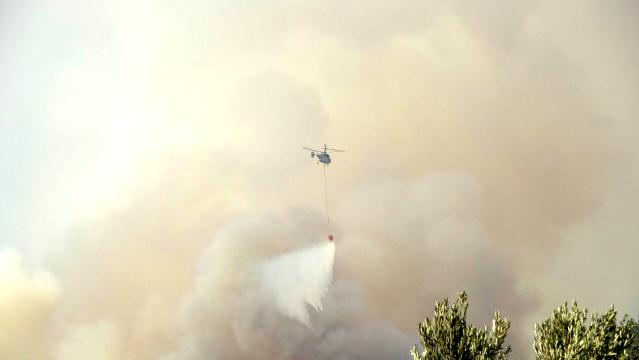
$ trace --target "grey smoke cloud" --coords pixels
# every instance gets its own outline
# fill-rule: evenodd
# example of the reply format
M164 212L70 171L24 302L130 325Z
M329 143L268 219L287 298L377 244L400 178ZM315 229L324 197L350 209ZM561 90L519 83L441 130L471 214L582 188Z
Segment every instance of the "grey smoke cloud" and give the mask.
M0 343L0 356L7 359L27 356L36 358L47 356L47 337L48 325L53 318L55 309L58 304L60 291L59 285L54 275L49 272L41 270L31 271L25 266L22 256L14 250L6 249L0 249L0 315L3 319L0 325L2 335Z
M295 266L270 271L263 271L281 260L264 260L277 253L270 247L279 247L280 251L293 248L309 234L308 229L296 230L300 221L299 215L284 221L268 216L247 221L243 219L220 232L200 260L200 269L195 281L195 288L184 303L181 341L178 350L166 357L172 359L233 356L239 358L306 358L310 356L321 359L404 358L411 342L415 343L414 327L437 299L465 287L476 294L473 304L474 320L487 324L493 310L500 308L511 316L522 316L535 303L519 294L511 270L503 262L504 255L485 236L477 217L481 210L478 183L467 174L452 172L430 175L406 182L387 178L360 185L358 190L341 199L336 218L340 220L337 248L336 287L329 289L323 311L312 315L308 327L295 320L297 309L282 311L277 299L288 293L293 300L292 287L283 283L291 274L274 274L306 265L309 273L318 271L316 261L305 261ZM265 293L263 285L270 282L279 283L281 294ZM314 218L303 220L322 228L317 214L307 213ZM255 283L248 269L258 269L259 281ZM283 257L300 257L293 252ZM282 315L292 310L292 317Z
M25 146L8 149L16 176L0 176L0 186L11 194L0 210L25 225L0 228L3 247L10 240L26 258L22 273L45 267L55 278L56 292L9 306L35 322L4 323L20 345L28 332L42 357L65 359L87 355L83 349L101 349L105 358L231 359L258 358L323 359L406 358L408 348L416 342L416 324L431 313L434 301L468 288L473 322L482 326L497 308L514 321L509 340L518 356L530 357L531 327L561 301L574 297L597 310L614 303L624 312L637 314L639 294L631 284L637 276L636 202L639 166L637 13L635 2L494 2L489 5L467 2L412 1L351 3L327 2L240 4L195 1L179 7L115 1L106 5L82 1L82 6L42 5L7 3L0 39L0 77L6 85L0 108L7 119L31 119L25 128L13 124L0 133L0 143ZM325 236L321 170L298 148L326 143L345 148L329 169L329 197L337 242L334 285L328 289L321 313L310 311L310 327L282 316L275 305L246 298L250 270L278 257L312 245ZM0 299L15 299L16 289L1 283Z

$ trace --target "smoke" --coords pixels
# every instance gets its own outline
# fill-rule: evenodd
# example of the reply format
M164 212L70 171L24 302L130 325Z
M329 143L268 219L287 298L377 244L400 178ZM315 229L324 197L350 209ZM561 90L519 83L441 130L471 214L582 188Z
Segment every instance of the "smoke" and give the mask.
M251 2L190 1L179 6L113 0L37 4L27 1L2 3L0 27L1 130L0 245L16 247L17 252L2 252L0 291L3 342L0 357L66 358L195 359L404 359L417 339L417 323L430 314L435 301L469 289L471 322L486 326L497 308L514 322L507 340L521 358L531 357L532 326L561 302L574 297L591 308L604 309L614 302L621 311L636 314L639 308L637 255L639 170L637 6L635 2L563 1L496 1L488 5L469 1ZM330 247L313 248L325 234L322 172L300 148L325 144L345 149L328 168L329 202L336 237L333 282L328 288Z
M241 218L219 231L200 260L194 289L186 298L181 311L182 326L178 350L167 355L168 359L197 359L209 356L244 358L315 358L319 359L404 358L410 345L416 343L414 327L428 312L434 302L464 287L477 296L472 298L471 321L487 325L493 312L498 308L508 316L520 317L535 305L535 300L518 290L504 253L487 235L479 219L483 201L478 181L466 173L442 172L406 181L385 177L359 185L357 190L341 198L336 213L338 224L336 242L295 251L296 243L321 229L320 216L295 209L285 218L266 216ZM337 252L337 283L326 290L331 277L335 245L341 250ZM327 296L322 312L308 314L307 306L321 308L323 293ZM518 345L524 341L516 331L509 341Z
M226 356L260 352L274 353L282 351L274 334L284 328L302 326L310 329L311 323L308 307L321 311L322 303L332 279L335 248L333 243L322 243L296 250L300 243L294 237L305 238L304 230L294 230L299 224L295 221L268 217L256 218L251 221L238 220L220 231L200 260L200 266L194 289L185 299L182 309L182 332L178 350L168 355L168 359L207 358L211 352L220 356ZM280 254L271 247L278 236L282 249L290 249ZM242 254L241 260L233 257ZM215 321L202 321L202 317L207 319ZM252 246L242 247L250 242Z
M0 319L0 358L7 359L32 358L44 358L48 356L48 334L53 323L54 312L59 300L60 288L55 278L50 272L42 271L29 271L23 262L22 256L16 250L0 249Z
M518 288L513 268L507 261L508 257L496 240L491 239L484 224L480 220L485 202L485 195L476 178L462 172L439 172L406 180L384 177L363 184L342 199L336 215L343 223L343 228L348 235L339 245L341 254L348 254L348 257L338 258L338 270L344 277L365 285L369 292L372 312L385 319L391 319L405 332L412 332L417 321L428 315L432 304L444 297L451 297L460 289L467 289L470 293L472 306L469 313L472 322L489 325L491 315L498 308L508 316L518 318L535 307L536 296ZM517 347L524 343L520 331L523 324L515 323L509 341Z
M66 333L57 346L55 354L55 360L79 360L89 358L99 360L122 359L129 359L122 350L122 344L121 335L117 326L113 321L101 320L95 323L77 325L68 328Z

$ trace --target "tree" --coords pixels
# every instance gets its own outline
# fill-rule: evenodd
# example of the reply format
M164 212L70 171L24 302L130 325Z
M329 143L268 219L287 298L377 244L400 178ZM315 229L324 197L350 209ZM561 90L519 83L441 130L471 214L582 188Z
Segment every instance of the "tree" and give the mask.
M435 304L435 314L432 320L428 318L423 322L419 324L419 330L423 351L419 354L416 347L412 348L411 353L414 360L481 360L506 359L511 350L510 346L502 347L510 325L510 321L500 317L499 313L495 311L495 315L492 325L492 330L490 334L486 328L478 329L471 325L467 324L466 315L468 304L468 295L463 291L458 294L456 302L450 308L447 297L441 302Z
M639 348L633 343L637 329L636 323L626 315L617 325L617 311L613 306L601 316L593 313L588 323L588 309L580 309L574 300L570 308L567 302L555 309L551 317L540 324L535 325L534 349L538 360L570 360L593 359L639 360Z
M639 357L639 317L638 315L637 320L631 320L632 323L634 327L634 334L633 349L635 356L636 354L638 359Z

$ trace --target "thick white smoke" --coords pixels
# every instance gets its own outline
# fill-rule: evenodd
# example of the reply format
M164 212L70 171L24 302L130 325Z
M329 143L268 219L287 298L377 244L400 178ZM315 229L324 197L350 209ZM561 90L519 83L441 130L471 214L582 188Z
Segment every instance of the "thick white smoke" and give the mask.
M40 270L32 271L24 264L22 254L12 249L0 248L0 359L39 358L45 358L47 353L47 335L51 325L55 307L58 303L61 291L57 280L54 275L49 272Z
M233 221L216 233L210 245L201 256L193 290L184 299L180 316L182 333L176 350L167 355L167 359L192 359L209 358L211 354L221 358L242 358L257 351L261 353L280 354L284 352L282 342L277 335L292 329L309 329L311 319L310 308L320 310L332 279L335 250L334 243L320 243L309 239L308 233L318 233L315 225L301 226L295 216L285 221L278 217L265 216L244 218Z
M117 324L109 320L102 319L94 323L82 324L69 327L64 335L59 342L55 351L55 360L71 360L94 359L94 360L131 359L131 356L127 356L122 349L122 334Z
M639 91L638 2L496 0L491 7L469 1L357 1L346 6L341 1L263 2L189 1L179 5L113 1L40 2L7 0L0 5L0 114L0 155L5 173L0 178L0 248L10 245L25 255L24 265L0 251L0 334L7 334L0 346L0 359L109 358L139 360L159 358L245 360L286 359L345 360L406 359L409 347L417 342L417 322L432 314L433 302L467 288L471 297L470 320L477 326L487 325L495 309L514 321L508 339L517 357L531 358L532 324L548 315L558 303L574 297L592 309L604 309L612 303L632 315L639 309L637 224L639 181ZM349 150L335 157L329 171L330 207L339 236L334 278L318 313L311 310L317 299L286 284L304 282L289 273L283 278L263 274L290 268L283 256L314 245L322 228L320 211L324 206L321 171L299 147L326 143ZM301 262L306 272L318 268Z

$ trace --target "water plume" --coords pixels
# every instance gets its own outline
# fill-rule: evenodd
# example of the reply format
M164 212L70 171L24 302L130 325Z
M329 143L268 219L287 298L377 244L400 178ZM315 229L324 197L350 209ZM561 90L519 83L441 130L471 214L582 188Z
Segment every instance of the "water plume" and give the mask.
M333 268L335 253L335 244L331 242L278 256L264 263L257 268L257 278L261 287L261 293L273 301L274 305L283 315L309 325L309 316L307 305L311 306L317 311L322 311L322 301L332 280Z

